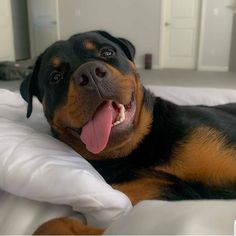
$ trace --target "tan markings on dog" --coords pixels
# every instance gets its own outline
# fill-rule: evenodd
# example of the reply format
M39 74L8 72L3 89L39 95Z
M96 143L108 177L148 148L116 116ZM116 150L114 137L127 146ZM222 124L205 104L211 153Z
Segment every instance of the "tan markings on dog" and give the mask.
M83 96L83 90L80 90L75 84L72 79L69 85L67 98L65 102L61 105L54 111L53 120L49 122L54 131L56 131L59 139L68 144L85 158L87 159L91 159L92 154L87 151L84 144L81 142L80 137L76 138L70 134L65 130L65 126L68 127L77 128L82 127L87 120L84 118L85 110L83 110L83 104L89 104L90 100L92 102L97 99L88 99L89 96ZM82 95L78 100L78 94Z
M73 80L72 80L69 85L67 98L65 102L61 106L57 108L54 114L52 125L56 125L60 126L64 124L64 122L68 126L76 128L81 126L81 123L85 123L84 119L83 118L84 111L81 105L79 104L85 104L89 102L85 100L87 97L80 96L80 99L78 99L78 94L80 93L81 95L82 91L78 91L78 89L75 84Z
M59 68L61 64L61 60L58 56L54 56L51 60L51 65L55 68Z
M127 105L131 100L132 96L132 92L136 91L135 90L135 85L136 81L135 80L135 76L132 74L123 74L118 70L114 67L108 64L106 64L109 70L112 75L112 77L116 79L113 85L114 87L114 89L118 90L121 95L123 95L119 98L121 99L119 102L125 105Z
M95 44L92 40L88 39L87 38L84 42L84 47L89 50L95 50L96 49L96 45Z
M129 61L129 65L130 64L134 74L135 74L135 79L136 85L135 92L136 90L136 95L135 97L137 105L136 111L136 115L137 114L135 118L134 123L134 124L138 125L137 124L140 119L140 115L143 113L140 112L142 107L143 95L143 90L142 85L140 80L139 75L137 72L137 70L135 64L131 61Z
M47 222L41 225L34 233L34 235L102 235L104 231L104 229L98 228L93 227L82 224L79 220L67 218L57 218L59 219L54 219Z
M136 65L134 64L135 63L130 60L128 60L131 67L134 73L135 72L136 74L137 70Z
M226 140L224 136L219 132L213 129L206 127L200 127L193 131L190 135L175 151L172 157L170 164L166 166L162 167L156 169L168 172L188 181L199 181L210 185L219 186L224 186L228 184L235 183L236 179L236 150L226 145Z
M118 80L123 82L120 86L121 92L123 88L123 90L125 95L125 91L129 91L133 89L135 90L136 108L136 112L134 120L134 130L124 142L116 146L109 149L102 153L104 157L122 157L126 156L132 152L140 143L143 139L150 131L151 126L153 118L152 112L148 110L148 109L143 103L143 91L142 86L140 80L132 75L128 75L124 76L117 70L111 66L111 70L113 74ZM129 101L132 99L130 98L127 100Z
M134 120L134 124L137 126L139 122L143 117L141 117L141 116L143 112L147 112L149 111L142 111L143 94L143 90L140 80L136 78L136 90L135 88L136 92L135 97L137 106L136 109L136 115ZM148 112L150 113L150 111Z
M116 184L112 185L112 187L124 193L128 196L132 203L134 205L143 200L160 199L161 199L162 188L170 184L169 182L163 179L159 179L154 177L143 177L132 181L120 184Z

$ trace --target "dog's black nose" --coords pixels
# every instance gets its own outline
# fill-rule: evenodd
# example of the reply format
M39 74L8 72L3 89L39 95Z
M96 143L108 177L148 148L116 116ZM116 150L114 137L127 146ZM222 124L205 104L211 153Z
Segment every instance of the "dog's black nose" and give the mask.
M89 62L82 65L75 71L73 76L77 85L91 89L96 88L96 84L99 83L101 83L104 78L105 80L107 76L108 78L108 70L105 64L101 62Z

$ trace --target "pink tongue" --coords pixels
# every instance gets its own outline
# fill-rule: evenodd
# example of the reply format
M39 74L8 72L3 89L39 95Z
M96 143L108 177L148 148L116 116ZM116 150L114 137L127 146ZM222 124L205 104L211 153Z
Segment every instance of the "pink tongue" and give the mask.
M112 126L113 116L115 111L112 105L112 101L109 101L105 103L105 104L98 108L93 118L83 127L81 135L81 139L86 146L87 149L91 152L95 154L96 154L102 151L107 145L109 138Z

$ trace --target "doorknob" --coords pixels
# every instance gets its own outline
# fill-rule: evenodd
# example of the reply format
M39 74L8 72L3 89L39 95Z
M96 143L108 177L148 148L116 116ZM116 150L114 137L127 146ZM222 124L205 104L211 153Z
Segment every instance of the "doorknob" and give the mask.
M165 26L170 26L171 24L169 22L165 22Z

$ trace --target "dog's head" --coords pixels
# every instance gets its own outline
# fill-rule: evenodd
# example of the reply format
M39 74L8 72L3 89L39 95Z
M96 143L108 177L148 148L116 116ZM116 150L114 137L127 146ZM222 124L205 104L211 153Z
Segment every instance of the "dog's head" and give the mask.
M135 48L128 40L121 38L116 38L103 31L93 31L75 35L65 41L60 41L55 43L47 49L37 60L32 74L25 79L21 85L20 89L22 96L28 103L27 117L31 116L32 108L32 97L36 96L43 105L45 115L51 127L53 132L57 137L71 146L87 158L122 157L128 155L140 142L148 132L152 119L152 112L148 103L144 101L144 97L145 91L138 78L135 66L133 61L135 53Z

